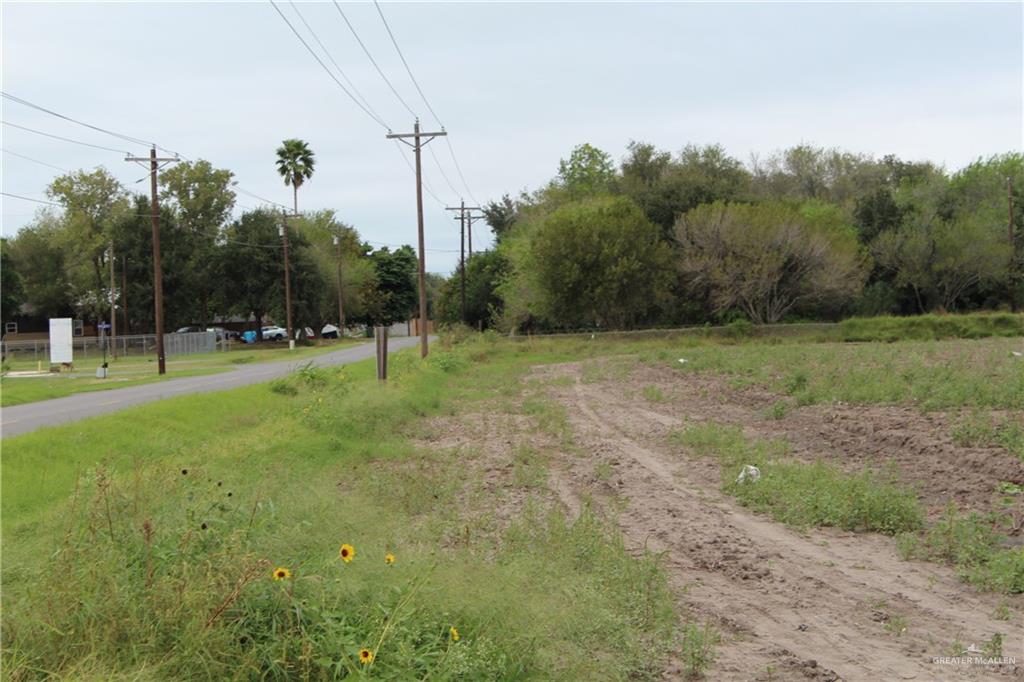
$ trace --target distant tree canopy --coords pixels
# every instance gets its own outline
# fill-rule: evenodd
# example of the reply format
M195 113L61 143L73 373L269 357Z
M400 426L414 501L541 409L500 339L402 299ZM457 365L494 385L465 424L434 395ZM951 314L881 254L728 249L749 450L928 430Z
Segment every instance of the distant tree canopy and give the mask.
M606 153L588 144L579 145L559 163L555 177L537 191L488 203L486 213L507 268L493 273L494 309L503 313L488 322L503 328L557 329L578 326L620 326L724 321L741 315L759 323L795 319L833 319L848 314L882 314L1020 306L1024 297L1024 155L1016 152L979 160L952 174L929 162L905 161L891 155L880 158L803 144L743 164L718 145L686 145L676 154L642 142L631 142L617 171ZM657 227L655 245L638 236L643 231L627 204ZM621 239L632 238L641 252L626 258ZM1008 191L1016 208L1008 218ZM644 292L631 298L625 290ZM645 263L634 270L624 264Z

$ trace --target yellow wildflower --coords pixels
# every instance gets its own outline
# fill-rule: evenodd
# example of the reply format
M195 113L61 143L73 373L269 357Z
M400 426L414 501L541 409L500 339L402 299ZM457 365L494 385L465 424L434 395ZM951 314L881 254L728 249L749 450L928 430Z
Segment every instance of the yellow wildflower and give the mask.
M339 558L346 563L350 563L354 557L355 553L355 549L352 545L345 543L347 544L342 544L339 550Z
M273 571L272 576L275 581L286 580L291 578L291 573L289 569L285 567L278 567Z
M395 563L395 556L391 553L387 553L384 558L386 564L390 565Z
M449 630L451 640L454 642L459 642L460 636L458 630L453 626Z
M360 663L365 665L370 663L374 660L374 655L372 651L364 648L359 651L359 657Z

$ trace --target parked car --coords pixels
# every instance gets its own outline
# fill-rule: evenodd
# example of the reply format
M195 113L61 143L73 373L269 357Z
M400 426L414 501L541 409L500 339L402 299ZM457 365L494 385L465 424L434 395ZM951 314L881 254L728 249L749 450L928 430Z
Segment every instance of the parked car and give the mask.
M175 333L194 333L203 331L203 328L198 325L190 325L177 329Z
M263 340L286 340L288 336L287 330L278 326L264 326L261 331Z

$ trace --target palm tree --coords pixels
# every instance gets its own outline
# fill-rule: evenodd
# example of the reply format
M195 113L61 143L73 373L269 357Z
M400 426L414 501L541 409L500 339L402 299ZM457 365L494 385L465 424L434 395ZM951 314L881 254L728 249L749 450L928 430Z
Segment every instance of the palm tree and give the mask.
M284 179L284 184L293 186L294 204L294 210L297 214L297 190L304 182L312 177L315 163L314 154L306 142L298 139L286 139L276 151L277 157L277 170Z

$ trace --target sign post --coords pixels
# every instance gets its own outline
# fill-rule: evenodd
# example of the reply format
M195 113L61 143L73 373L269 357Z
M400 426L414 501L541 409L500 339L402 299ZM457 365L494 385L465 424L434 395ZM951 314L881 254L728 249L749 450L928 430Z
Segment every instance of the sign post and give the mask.
M100 331L100 341L103 351L103 361L101 366L97 368L96 375L97 378L106 378L108 366L107 357L107 337L106 333L112 326L108 323L101 323L96 326Z
M374 329L376 349L377 377L379 382L385 382L387 378L388 335L389 328L384 326L375 326Z

